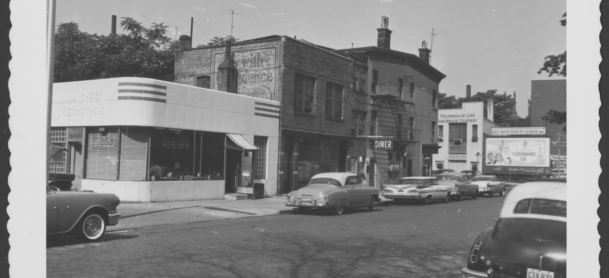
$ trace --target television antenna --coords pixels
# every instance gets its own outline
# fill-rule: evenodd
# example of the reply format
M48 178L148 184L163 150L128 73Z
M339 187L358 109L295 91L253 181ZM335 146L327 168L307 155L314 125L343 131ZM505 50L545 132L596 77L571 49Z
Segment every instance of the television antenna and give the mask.
M234 27L233 22L234 16L235 14L243 16L245 16L245 15L238 13L235 12L235 10L236 10L243 7L243 5L241 5L238 7L233 9L229 8L222 4L220 4L224 7L228 9L226 10L222 10L225 11L221 14L226 14L230 13L231 15L231 31L230 35L233 36L233 29Z
M433 40L435 36L440 35L448 35L448 33L441 33L445 31L439 31L438 33L434 33L435 28L432 28L432 29L431 33L425 33L431 35L430 51L433 52ZM431 63L431 52L429 56L429 60Z

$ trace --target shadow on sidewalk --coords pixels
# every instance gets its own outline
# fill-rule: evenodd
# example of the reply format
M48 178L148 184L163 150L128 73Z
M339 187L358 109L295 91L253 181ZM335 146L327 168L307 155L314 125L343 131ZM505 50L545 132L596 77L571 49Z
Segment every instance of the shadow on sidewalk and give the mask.
M175 210L185 209L189 208L202 207L200 206L191 206L187 207L183 207L167 209L162 210L148 211L131 215L129 215L121 216L120 219L122 219L140 216L150 214L168 211Z
M47 236L47 248L80 245L87 245L94 244L98 244L110 241L119 240L130 239L138 237L139 235L130 234L130 235L123 234L109 233L106 232L101 240L96 242L87 242L77 236L73 235L65 235L51 236Z

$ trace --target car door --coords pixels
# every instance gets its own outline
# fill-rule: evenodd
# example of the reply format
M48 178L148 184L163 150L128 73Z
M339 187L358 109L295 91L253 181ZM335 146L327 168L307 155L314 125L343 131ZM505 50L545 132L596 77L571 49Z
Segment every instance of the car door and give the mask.
M58 226L59 220L59 216L57 204L57 198L56 193L47 188L46 204L47 208L46 210L47 214L47 233L51 234L53 233L57 233Z
M449 185L444 184L440 184L436 181L432 180L428 180L428 181L432 186L434 189L434 199L443 199L448 193L451 189L452 187ZM454 184L456 185L458 182Z
M357 176L353 175L355 176L348 176L345 180L345 184L344 188L346 189L349 194L349 206L357 206L361 205L362 194L361 190L357 190L363 188L357 186Z
M436 186L439 184L430 184L429 180L424 180L420 183L422 184L415 187L419 190L419 194L422 196L426 196L430 195L432 199L438 198L437 197L435 190L436 192Z

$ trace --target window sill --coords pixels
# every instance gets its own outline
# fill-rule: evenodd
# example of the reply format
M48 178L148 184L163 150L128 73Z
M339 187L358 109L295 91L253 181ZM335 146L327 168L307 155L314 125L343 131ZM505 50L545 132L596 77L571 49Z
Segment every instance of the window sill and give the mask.
M314 118L317 117L313 114L309 113L297 112L293 112L294 114L295 115L309 117Z
M343 119L335 118L326 117L326 120L338 122L344 123L344 120Z

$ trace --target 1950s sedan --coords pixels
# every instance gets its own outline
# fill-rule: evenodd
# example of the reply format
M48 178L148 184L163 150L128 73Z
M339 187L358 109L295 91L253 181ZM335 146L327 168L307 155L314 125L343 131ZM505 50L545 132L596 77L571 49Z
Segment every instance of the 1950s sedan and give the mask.
M285 205L291 207L295 207L300 210L321 209L332 210L338 215L343 214L345 208L366 207L370 210L374 210L376 203L379 199L379 188L368 187L362 183L362 179L353 173L333 172L331 173L321 173L313 176L306 186L295 191L289 192Z
M419 201L423 204L427 204L432 200L440 200L444 202L448 202L453 186L438 184L438 181L436 177L419 176L412 176L410 177L404 177L400 179L400 185L387 185L383 191L383 197L397 201L402 200L415 200Z
M532 182L518 185L507 195L500 213L500 218L496 219L494 226L488 228L482 232L474 242L467 259L467 266L461 269L462 278L504 277L566 278L567 252L566 246L567 218L566 183L548 182Z
M47 186L47 235L58 234L76 233L87 241L95 241L100 239L105 232L107 226L117 225L121 214L116 210L120 202L119 198L113 194L105 194L82 191L78 192L74 191L56 191Z
M487 194L492 197L494 194L498 194L500 196L505 196L505 186L504 182L500 180L500 179L493 175L481 175L474 177L470 182L478 187L478 195L485 195Z
M455 199L462 200L463 197L469 197L473 199L477 199L478 189L478 185L470 183L469 179L469 175L465 173L459 173L453 172L451 173L443 173L438 176L438 183L452 186L452 190L450 193L450 197Z

